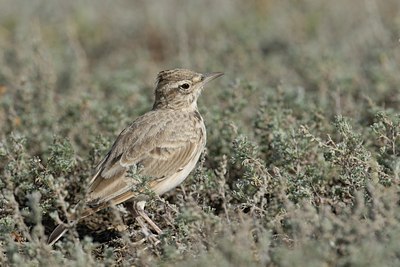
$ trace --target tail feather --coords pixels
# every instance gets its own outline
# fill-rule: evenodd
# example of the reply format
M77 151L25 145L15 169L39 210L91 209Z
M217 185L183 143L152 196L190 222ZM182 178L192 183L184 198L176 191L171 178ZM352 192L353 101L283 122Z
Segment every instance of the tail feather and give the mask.
M79 218L75 217L69 218L73 221L77 221L86 217L90 215L111 205L117 205L130 199L135 195L131 192L133 191L129 191L121 194L106 202L100 203L91 207L86 207L86 209L80 214ZM53 231L50 235L48 239L47 243L52 246L55 243L68 231L68 227L67 224L59 224Z
M49 236L48 239L47 243L51 246L59 240L68 230L68 226L65 224L59 224L52 232ZM84 218L108 206L108 204L106 203L102 203L102 204L97 206L93 208L86 208L82 213L79 220ZM76 217L71 220L77 221Z
M51 246L56 242L67 232L68 228L63 224L59 224L53 231L50 235L48 239L47 243Z

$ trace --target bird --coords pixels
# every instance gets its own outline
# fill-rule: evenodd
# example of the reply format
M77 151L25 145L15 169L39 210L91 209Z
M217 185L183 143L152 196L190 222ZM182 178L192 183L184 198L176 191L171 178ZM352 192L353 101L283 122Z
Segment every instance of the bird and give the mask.
M206 128L202 117L198 110L197 101L205 85L211 81L223 75L223 72L200 73L187 69L178 68L159 72L156 79L155 88L155 99L152 109L136 119L119 134L109 151L96 167L89 182L83 210L78 219L74 217L70 218L70 222L76 222L102 209L125 202L143 229L145 220L159 235L163 231L148 217L144 210L145 204L149 197L148 192L140 185L144 184L146 189L159 196L173 189L182 183L195 167L206 145ZM69 227L67 223L60 223L49 236L47 243L51 246L60 239L67 231Z

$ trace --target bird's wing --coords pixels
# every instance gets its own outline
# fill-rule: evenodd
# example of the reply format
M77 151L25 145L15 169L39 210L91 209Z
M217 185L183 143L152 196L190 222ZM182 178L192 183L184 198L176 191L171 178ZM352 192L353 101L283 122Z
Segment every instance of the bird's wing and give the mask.
M131 177L127 177L126 172L129 168L133 167L138 169L138 174L153 181L166 178L183 169L193 158L197 153L199 149L204 149L198 142L201 137L200 131L193 131L194 124L183 120L176 126L176 119L160 118L160 114L147 114L134 122L134 123L122 132L115 142L110 151L99 165L96 174L90 183L88 205L90 207L99 207L109 202L117 204L136 196L140 193L132 190L139 181ZM160 122L154 125L154 121Z

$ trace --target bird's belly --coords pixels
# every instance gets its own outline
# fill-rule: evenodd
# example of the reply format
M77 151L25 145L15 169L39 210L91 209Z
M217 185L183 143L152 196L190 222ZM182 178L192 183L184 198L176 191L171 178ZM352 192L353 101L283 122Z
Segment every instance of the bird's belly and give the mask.
M157 195L161 195L167 192L176 187L183 182L194 168L201 154L202 149L201 151L200 149L198 154L180 171L171 176L164 179L152 187L152 189Z

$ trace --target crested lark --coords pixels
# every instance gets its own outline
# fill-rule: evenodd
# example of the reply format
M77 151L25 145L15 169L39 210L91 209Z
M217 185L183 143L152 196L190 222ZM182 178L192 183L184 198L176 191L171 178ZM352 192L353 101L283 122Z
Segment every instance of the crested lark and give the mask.
M137 220L143 226L142 218L148 222L156 232L161 233L161 231L144 212L144 208L146 197L143 189L137 189L138 179L129 176L128 170L131 168L136 169L138 174L147 178L146 186L156 194L160 195L178 186L189 174L194 168L206 144L206 131L204 123L197 107L197 100L205 84L224 74L219 72L203 74L184 69L163 70L158 74L155 91L155 101L152 110L141 116L121 132L108 153L96 168L96 173L90 181L84 210L79 218L69 218L74 222L111 205L116 205L128 200L133 202ZM68 229L66 224L59 224L49 236L48 243L53 245Z

